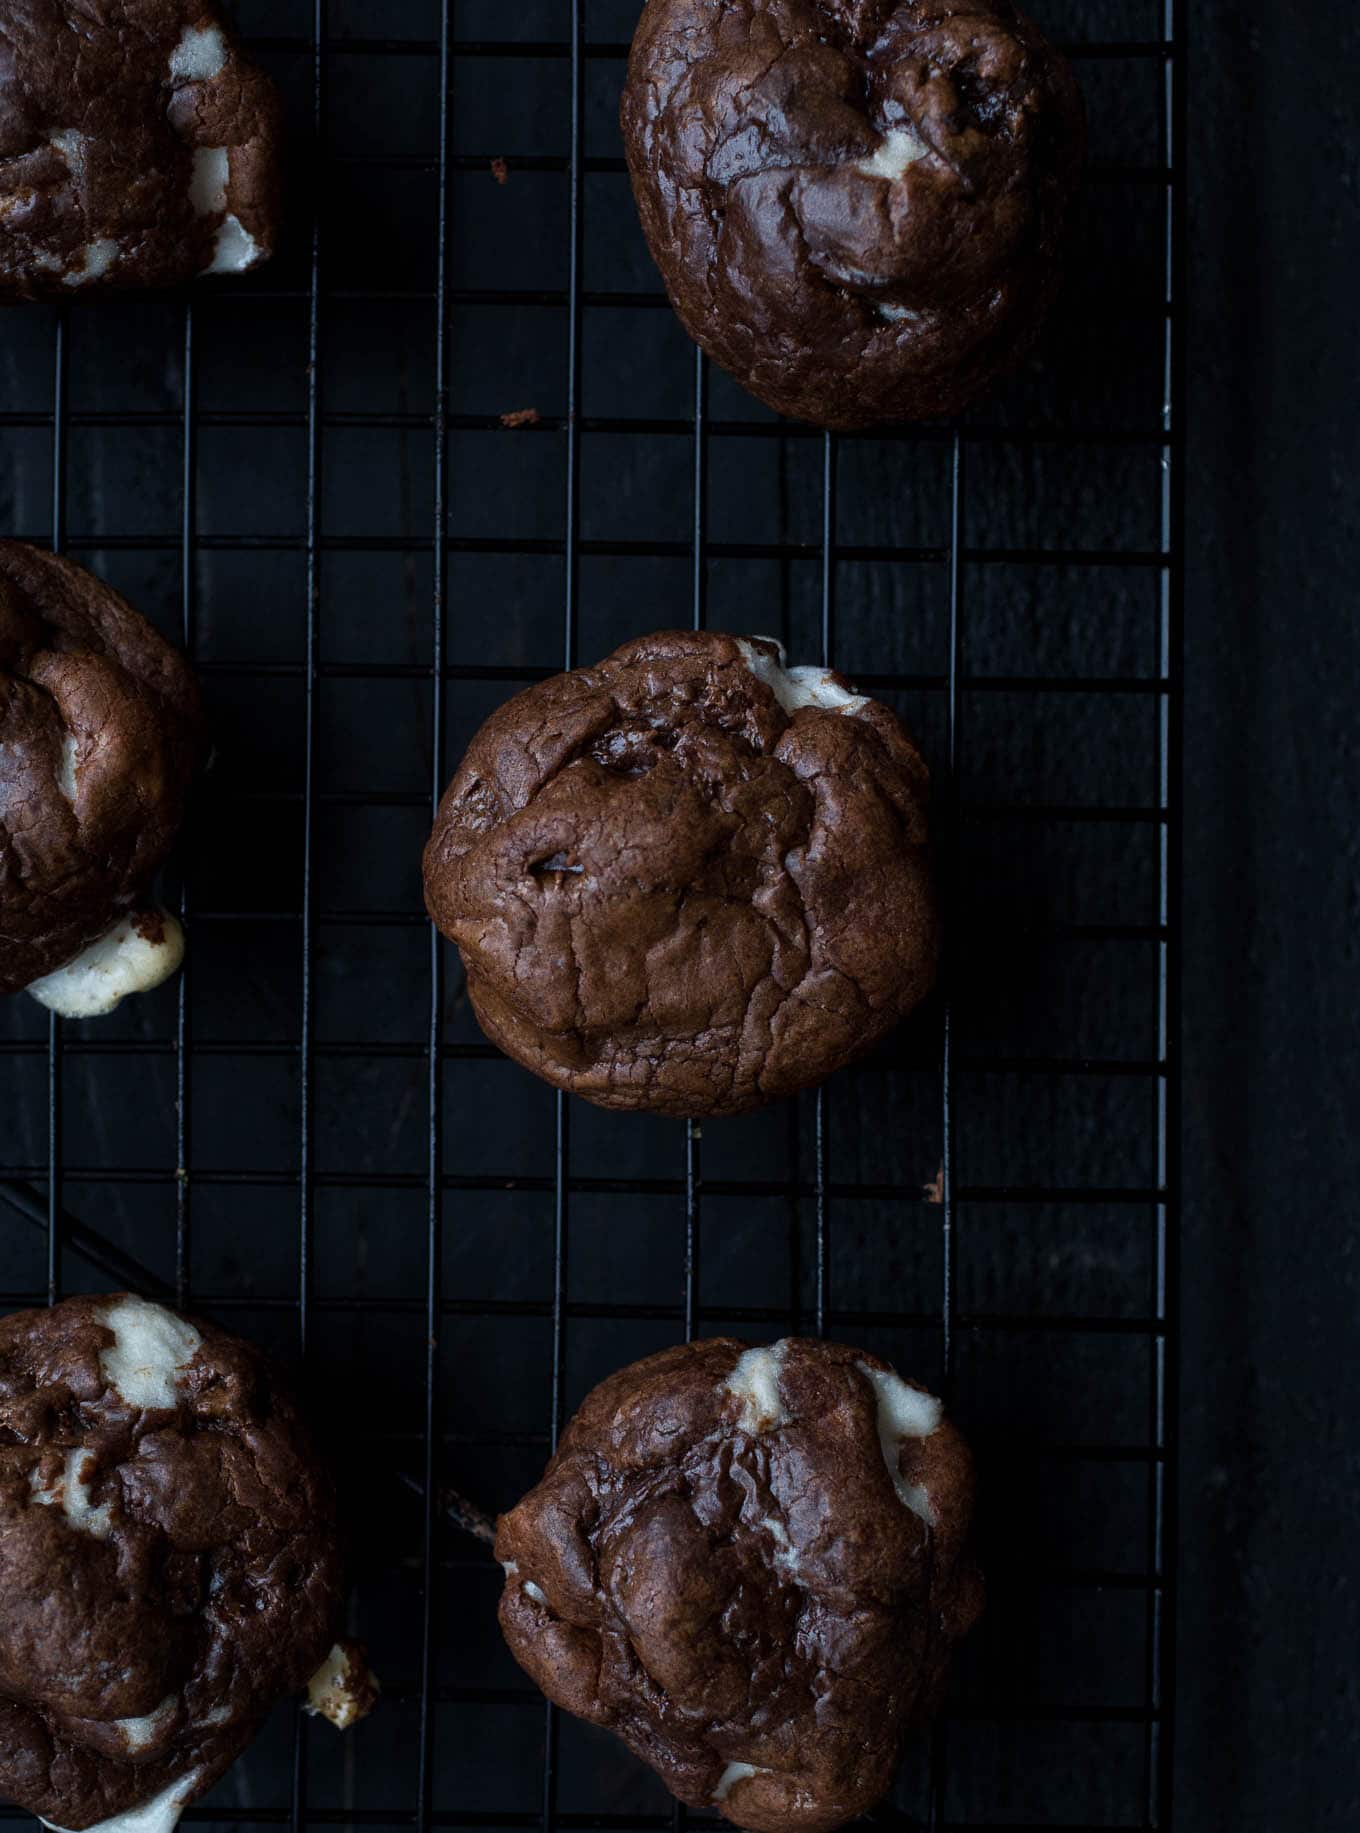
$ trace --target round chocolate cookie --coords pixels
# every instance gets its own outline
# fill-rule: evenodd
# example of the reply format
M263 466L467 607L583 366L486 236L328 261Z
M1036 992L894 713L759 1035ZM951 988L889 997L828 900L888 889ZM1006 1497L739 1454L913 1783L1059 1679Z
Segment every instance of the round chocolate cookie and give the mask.
M272 255L278 233L281 108L271 81L249 61L212 0L10 0L0 11L0 300L70 297L72 289L165 287L205 273L239 273Z
M707 633L671 631L629 642L600 664L551 678L510 699L480 729L443 799L424 858L426 903L439 929L459 946L476 1015L494 1043L546 1080L605 1106L695 1116L737 1113L815 1083L873 1044L925 996L935 977L937 925L927 846L928 770L889 708L852 692L838 675L818 668L784 669L778 643Z
M145 1828L165 1827L237 1757L277 1698L305 1685L331 1649L342 1592L333 1496L294 1406L266 1357L215 1328L126 1295L68 1300L51 1310L20 1312L0 1320L0 1793L60 1828L82 1829L140 1807Z
M645 234L677 313L692 337L756 396L777 411L834 429L955 413L1027 351L1056 289L1063 232L1084 152L1084 116L1070 68L1008 0L649 0L636 31L621 108L625 148Z
M175 919L138 903L178 832L189 784L204 747L198 688L185 659L116 593L85 569L18 542L0 541L0 995L27 988L59 1013L80 1018L109 1011L125 994L158 984L179 965L184 943Z
M789 1338L766 1349L718 1338L674 1347L621 1370L592 1391L570 1424L540 1484L499 1522L495 1552L507 1572L499 1618L513 1655L547 1695L565 1709L615 1732L687 1804L762 1833L835 1828L869 1808L890 1785L907 1728L935 1707L953 1645L980 1613L983 1586L967 1546L973 1495L971 1455L936 1400L872 1356L840 1344Z

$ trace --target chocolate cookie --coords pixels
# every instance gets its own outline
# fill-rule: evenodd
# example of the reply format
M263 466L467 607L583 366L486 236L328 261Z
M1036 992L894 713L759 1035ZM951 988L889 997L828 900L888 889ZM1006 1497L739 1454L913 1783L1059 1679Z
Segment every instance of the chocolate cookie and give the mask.
M70 297L72 289L168 286L204 273L241 273L270 257L277 242L281 108L269 78L247 60L218 8L204 0L11 0L0 11L0 300Z
M967 1547L974 1481L969 1451L936 1400L872 1356L839 1344L789 1338L766 1349L718 1338L675 1347L621 1370L592 1391L570 1424L540 1484L499 1522L495 1552L507 1571L499 1617L513 1655L546 1694L567 1710L615 1732L685 1803L762 1833L835 1828L869 1808L890 1785L908 1726L934 1709L953 1645L980 1613L982 1584Z
M1008 0L649 0L636 31L622 104L625 150L646 237L677 312L693 339L760 399L779 412L834 429L955 413L1029 348L1056 288L1064 227L1083 156L1085 119L1068 65Z
M204 747L198 688L185 660L112 589L71 562L17 542L0 541L0 995L26 988L59 1013L82 1018L111 1010L126 993L156 985L179 965L184 943L175 919L139 903L178 831L188 787Z
M214 1328L125 1294L71 1299L49 1311L27 1311L0 1320L0 1794L61 1828L82 1829L139 1805L162 1828L219 1776L245 1746L277 1697L305 1686L332 1644L342 1593L333 1496L291 1399L260 1352Z
M505 703L479 731L442 801L424 859L426 903L439 929L459 946L476 1015L491 1039L535 1074L604 1106L698 1116L736 1113L817 1082L878 1040L927 993L935 975L937 927L927 848L928 770L889 708L851 692L841 677L815 667L786 670L773 640L674 631L629 642L602 663L541 682Z

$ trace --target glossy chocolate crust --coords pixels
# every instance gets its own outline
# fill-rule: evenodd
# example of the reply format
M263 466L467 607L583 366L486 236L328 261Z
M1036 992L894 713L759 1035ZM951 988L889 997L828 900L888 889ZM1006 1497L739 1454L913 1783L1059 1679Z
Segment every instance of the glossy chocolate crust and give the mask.
M182 817L186 793L204 747L197 685L185 659L112 589L74 563L20 543L0 540L0 994L13 993L64 964L105 933L134 905L170 849Z
M281 108L270 79L246 59L220 8L206 0L9 0L0 10L0 301L65 298L89 289L164 287L188 280L230 256L229 272L255 265L272 254L278 237ZM229 216L237 226L222 244L218 237Z
M200 1347L176 1377L170 1407L130 1405L103 1359L119 1340L103 1320L127 1297L70 1299L50 1311L23 1311L0 1320L0 1794L61 1827L80 1829L147 1800L191 1773L190 1799L209 1787L246 1744L277 1697L303 1686L331 1645L342 1592L332 1493L292 1401L271 1363L254 1348L196 1319ZM73 1520L66 1498L74 1483L79 1504Z
M693 339L763 402L786 415L841 429L952 414L1019 361L1035 337L1057 286L1064 230L1084 151L1084 116L1070 68L1009 0L964 0L960 5L888 0L647 0L634 40L621 112L625 149L646 237L676 310Z
M824 1833L868 1809L890 1785L907 1729L936 1706L952 1646L981 1611L982 1584L967 1545L974 1485L969 1450L949 1422L894 1447L900 1482L934 1521L905 1504L888 1469L871 1370L891 1376L885 1363L845 1345L794 1339L776 1347L775 1413L759 1420L731 1388L747 1345L721 1338L673 1347L622 1370L592 1391L569 1426L540 1484L499 1522L495 1553L507 1569L499 1616L512 1653L543 1691L568 1711L612 1730L687 1804L762 1833Z
M536 1074L603 1106L695 1116L738 1113L817 1082L876 1042L923 998L935 979L937 924L927 841L928 770L889 708L866 698L853 713L806 706L789 715L731 636L683 631L635 639L601 663L542 681L501 706L478 732L442 801L424 860L426 903L439 929L459 946L476 1015L490 1039Z

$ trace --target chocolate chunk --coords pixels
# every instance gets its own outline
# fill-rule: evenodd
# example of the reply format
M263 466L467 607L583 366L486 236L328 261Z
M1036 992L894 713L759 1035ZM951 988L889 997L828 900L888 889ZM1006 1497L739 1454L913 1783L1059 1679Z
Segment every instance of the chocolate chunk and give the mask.
M675 631L631 641L602 663L539 683L502 706L479 731L443 800L425 856L426 902L436 923L460 948L477 1017L492 1040L536 1074L604 1106L691 1115L736 1113L817 1082L878 1040L925 996L935 976L937 927L925 829L929 774L893 712L821 669L785 669L775 642Z
M48 1003L82 1015L108 1008L99 998L148 981L179 949L177 926L136 906L173 842L204 743L197 685L183 657L113 590L71 562L17 542L0 541L0 994L14 993L72 964L92 944L92 955L58 989L38 988Z
M205 0L11 0L0 13L0 300L61 298L83 289L163 287L203 274L244 272L272 255L278 235L281 110L273 85L246 57L220 10Z
M288 1393L264 1355L213 1327L125 1294L68 1300L52 1310L19 1312L0 1320L0 1794L60 1827L78 1830L164 1795L169 1815L210 1786L244 1747L277 1697L304 1686L333 1644L342 1583L332 1491Z
M935 1708L952 1647L980 1613L983 1587L967 1545L973 1494L971 1455L937 1401L870 1354L839 1344L789 1338L766 1349L717 1338L674 1347L617 1372L586 1397L538 1486L500 1521L495 1551L507 1572L499 1618L513 1655L548 1696L574 1714L612 1730L687 1804L761 1833L821 1833L861 1814L889 1788L907 1730Z
M621 110L625 148L644 231L676 311L692 337L761 400L781 413L838 429L954 413L1021 358L1036 335L1057 285L1063 234L1083 155L1085 122L1070 68L1008 0L649 0L636 31Z

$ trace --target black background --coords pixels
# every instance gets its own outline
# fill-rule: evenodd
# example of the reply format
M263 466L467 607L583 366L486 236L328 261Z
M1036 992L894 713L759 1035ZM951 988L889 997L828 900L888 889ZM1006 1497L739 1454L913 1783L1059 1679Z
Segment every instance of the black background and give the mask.
M1189 9L1181 1403L1168 1437L1179 1455L1176 1825L1324 1830L1357 1824L1355 85L1360 29L1343 6L1195 5ZM963 690L957 791L964 811L956 953L957 1301L964 1314L1012 1320L963 1332L947 1373L988 1473L992 1609L963 1664L943 1741L944 1818L960 1825L1140 1825L1146 1754L1146 1612L1141 1592L1051 1583L1053 1568L1111 1569L1117 1578L1147 1564L1150 1494L1140 1465L1049 1462L1053 1443L1132 1444L1147 1438L1154 1204L969 1201L968 1191L1008 1185L1150 1185L1155 1175L1156 949L1142 940L1062 939L1062 923L1144 923L1157 912L1156 824L1047 820L1033 804L1146 806L1158 798L1156 696ZM410 1814L418 1785L421 1512L401 1478L420 1468L428 950L414 871L433 760L428 622L436 64L428 57L336 56L327 66L308 1384L333 1432L358 1524L356 1626L373 1639L384 1709L356 1739L308 1727L306 1801L314 1813ZM220 759L185 846L193 965L185 989L189 1231L178 1235L177 992L74 1029L63 1061L64 1208L172 1284L181 1239L204 1308L289 1354L297 1345L308 222L273 269L238 288L204 289L192 310L198 444L191 605ZM1094 547L1118 556L1156 546L1161 487L1157 448L1092 440L1029 447L1027 430L1154 427L1161 407L1159 194L1145 183L1093 183L1083 224L1087 261L1041 360L969 423L997 436L965 446L964 539L979 547ZM449 1426L444 1468L492 1507L509 1502L542 1464L552 1374L554 1099L521 1073L472 1053L476 1034L449 962L443 1295L456 1306L437 1365ZM558 305L455 307L450 529L473 540L507 537L525 550L450 560L448 758L515 682L561 659L565 441L560 429L511 436L477 416L565 409L566 313ZM70 314L67 532L76 553L120 584L169 631L180 615L185 310L178 301L103 302ZM938 1212L913 1200L941 1162L938 1007L826 1094L832 1307L886 1321L834 1327L943 1380ZM678 1129L571 1107L566 1402L627 1357L672 1339L683 1317L684 1145ZM844 442L838 459L838 539L921 549L920 561L838 567L835 660L851 672L882 674L942 775L951 453L946 441ZM768 1335L815 1323L816 1105L706 1129L698 1297L702 1327ZM692 443L683 435L587 432L581 442L580 656L689 616ZM435 1809L538 1823L543 1715L498 1647L494 1570L461 1542L442 1542L434 1719ZM964 675L1155 676L1158 575L1136 564L964 569ZM561 294L569 274L561 172L516 169L503 189L472 165L451 181L454 289L537 288ZM822 444L771 436L709 440L709 539L815 548L823 509ZM56 315L45 309L0 322L0 519L7 533L49 535ZM586 417L688 419L694 370L665 310L590 305L582 317ZM562 154L568 129L564 61L456 60L454 145L463 154ZM821 570L817 558L718 554L709 562L708 616L715 625L783 633L801 659L817 654ZM46 1026L19 1000L3 1015L4 1170L42 1195L47 1141ZM605 1739L564 1726L555 1805L627 1825L667 1812L664 1794ZM1156 163L1159 83L1118 60L1085 60L1097 160L1108 168ZM585 285L599 294L656 292L620 176L593 171L586 182ZM288 1820L296 1733L287 1713L221 1786L202 1815ZM1157 0L1053 0L1042 21L1073 39L1155 36ZM561 37L569 8L460 0L458 38ZM330 32L432 37L438 7L332 0ZM14 1302L42 1292L42 1233L0 1222L0 1288ZM613 155L617 65L587 60L586 151ZM305 174L309 55L275 46ZM241 8L248 30L296 42L311 26L303 0ZM1126 1073L1065 1079L996 1069L1029 1055L1133 1064ZM924 1819L931 1767L921 1747L905 1765L897 1806ZM625 37L631 5L591 0L593 37ZM714 377L714 419L769 419ZM110 1281L67 1249L70 1289ZM1107 1319L1113 1329L1051 1328L1051 1319ZM356 528L378 539L347 549L331 540Z

